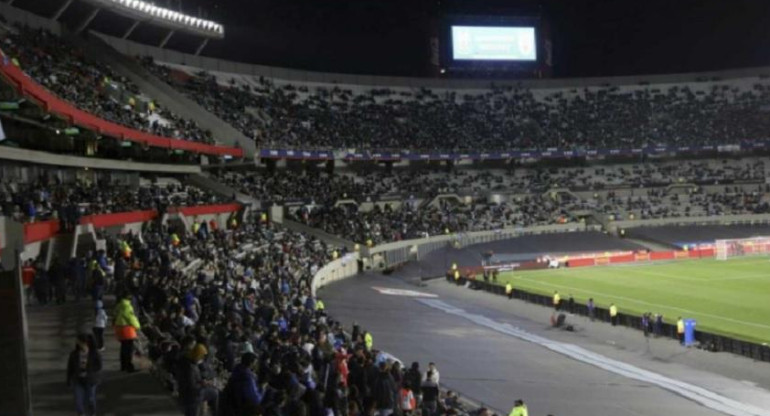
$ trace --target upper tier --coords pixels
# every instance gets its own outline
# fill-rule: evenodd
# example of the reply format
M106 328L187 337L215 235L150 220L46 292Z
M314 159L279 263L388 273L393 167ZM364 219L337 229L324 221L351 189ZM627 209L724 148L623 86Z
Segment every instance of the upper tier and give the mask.
M209 133L200 128L195 121L182 118L162 107L125 79L121 79L106 65L86 59L81 52L47 31L21 28L17 32L7 31L3 44L3 60L0 72L19 92L43 106L46 110L68 120L74 124L114 138L141 143L149 146L183 150L195 153L223 156L243 157L243 149L215 145Z
M259 76L214 71L202 72L199 68L170 64L159 66L145 60L146 66L197 101L202 106L257 140L257 146L264 149L325 150L355 149L354 153L391 151L399 154L381 155L380 159L400 159L410 152L439 154L439 159L469 159L493 151L498 158L632 153L678 151L718 150L720 146L731 145L746 148L766 147L770 133L770 81L759 75L722 80L706 80L648 85L596 86L553 88L520 85L492 86L485 89L436 89L401 87L378 87L291 82ZM262 156L293 156L278 152ZM421 155L410 158L426 159Z

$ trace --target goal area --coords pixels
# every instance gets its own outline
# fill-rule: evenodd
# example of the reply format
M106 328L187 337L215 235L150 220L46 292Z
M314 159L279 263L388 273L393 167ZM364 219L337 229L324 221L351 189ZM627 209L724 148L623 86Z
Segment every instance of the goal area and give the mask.
M751 237L753 238L733 239L726 239L716 240L715 245L716 260L726 260L731 258L753 256L770 255L770 237Z

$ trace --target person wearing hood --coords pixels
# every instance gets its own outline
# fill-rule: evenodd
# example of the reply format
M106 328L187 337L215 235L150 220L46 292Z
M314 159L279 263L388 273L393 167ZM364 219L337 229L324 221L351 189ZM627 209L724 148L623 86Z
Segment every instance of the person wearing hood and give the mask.
M245 353L241 358L240 363L233 369L224 392L225 397L222 404L223 408L223 415L228 416L232 416L251 415L255 414L264 396L264 391L259 388L256 375L252 369L258 358L254 353Z
M96 415L96 388L99 382L102 365L102 358L96 349L92 338L86 334L80 334L77 338L77 342L74 350L70 353L68 361L66 381L68 386L73 389L75 399L77 415ZM88 411L86 414L86 407Z

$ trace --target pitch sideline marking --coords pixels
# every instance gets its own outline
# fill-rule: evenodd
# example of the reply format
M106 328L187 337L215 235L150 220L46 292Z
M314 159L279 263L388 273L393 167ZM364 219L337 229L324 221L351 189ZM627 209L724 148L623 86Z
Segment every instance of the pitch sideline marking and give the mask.
M678 307L647 302L622 296L618 296L595 291L586 290L564 285L560 285L544 282L523 277L519 277L518 280L524 280L552 287L569 289L575 292L604 296L613 299L620 299L633 303L662 308L666 308L676 310L682 312L699 315L715 319L766 329L770 329L770 325L761 324L752 322L743 321L726 317L691 310Z
M510 336L539 345L545 348L578 361L597 367L618 375L652 384L707 407L731 416L770 416L770 412L765 411L752 405L748 405L698 386L672 378L594 353L576 345L551 340L528 332L505 323L499 323L485 316L469 313L440 300L430 299L416 299L425 305L468 320L479 325Z

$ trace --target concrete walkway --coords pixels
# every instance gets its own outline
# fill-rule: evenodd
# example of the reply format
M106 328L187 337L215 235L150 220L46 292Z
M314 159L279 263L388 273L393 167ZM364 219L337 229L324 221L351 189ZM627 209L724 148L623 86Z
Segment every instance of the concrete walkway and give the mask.
M28 356L28 363L31 388L33 416L75 415L73 394L65 385L67 357L74 347L76 334L80 331L89 331L93 323L93 313L90 300L77 303L71 302L61 306L50 305L46 306L31 305L27 309L29 335ZM119 372L119 344L109 329L105 334L105 342L103 380L97 391L97 415L129 416L134 415L180 415L181 411L168 391L148 372L149 362L143 358L135 358L135 363L141 371L131 374ZM111 306L107 306L108 314L111 310Z

